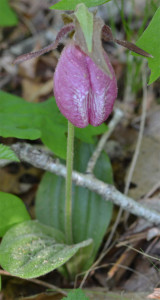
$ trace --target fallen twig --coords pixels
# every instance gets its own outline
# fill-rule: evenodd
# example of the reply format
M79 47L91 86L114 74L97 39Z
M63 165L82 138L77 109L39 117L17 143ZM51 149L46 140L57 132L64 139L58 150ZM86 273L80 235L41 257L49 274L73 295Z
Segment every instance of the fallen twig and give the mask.
M151 223L158 225L160 224L160 214L155 211L153 211L149 208L145 207L127 196L118 191L114 186L103 182L93 176L80 173L76 171L73 171L72 178L75 184L80 186L85 187L96 193L100 195L107 201L111 201L117 205L122 207L125 210L139 217L141 217L147 220ZM25 143L19 143L12 145L12 148L18 156L20 160L27 162L38 168L51 172L63 177L66 177L66 167L63 165L55 162L52 157L30 145Z

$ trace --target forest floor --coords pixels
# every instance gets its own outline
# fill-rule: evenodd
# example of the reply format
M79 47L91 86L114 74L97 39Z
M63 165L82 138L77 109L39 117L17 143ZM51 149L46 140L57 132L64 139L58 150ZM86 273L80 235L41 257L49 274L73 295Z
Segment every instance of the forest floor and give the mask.
M159 149L160 137L160 80L149 86L145 85L149 75L149 70L144 61L132 56L128 51L110 42L104 43L104 47L108 54L115 71L118 82L118 99L115 106L123 111L124 117L114 130L105 147L106 152L110 158L114 176L114 183L117 189L143 204L160 211L160 153ZM115 206L114 212L110 226L103 242L104 245L112 233L111 242L106 254L89 274L83 286L90 299L134 299L140 300L145 299L160 285L160 241L159 237L160 233L158 228L143 220L124 211L120 211L119 207ZM0 89L19 96L30 102L39 103L53 95L53 74L61 51L68 41L69 37L64 39L57 49L43 56L17 66L11 64L14 58L26 52L38 50L50 43L55 39L57 33L63 25L60 12L47 9L55 1L25 0L12 0L11 5L20 20L16 26L0 28L1 57L0 62ZM159 5L158 1L127 1L127 5L122 8L118 0L106 4L99 8L98 13L111 28L116 38L135 42L138 38L141 26L145 29ZM63 295L57 291L48 291L47 282L65 290L73 288L74 284L64 279L56 270L40 278L44 285L34 280L25 280L14 277L2 276L2 290L0 294L0 300L24 299L45 300L55 300L62 299ZM23 200L33 219L35 218L35 211L34 200L38 186L44 172L25 163L12 163L0 169L0 190L20 196ZM16 138L0 138L1 142L8 145L16 142ZM144 116L143 106L144 100L146 105L145 128L141 130L141 123ZM76 287L79 287L81 281L78 277ZM140 138L140 149L136 144ZM97 259L102 254L100 249Z

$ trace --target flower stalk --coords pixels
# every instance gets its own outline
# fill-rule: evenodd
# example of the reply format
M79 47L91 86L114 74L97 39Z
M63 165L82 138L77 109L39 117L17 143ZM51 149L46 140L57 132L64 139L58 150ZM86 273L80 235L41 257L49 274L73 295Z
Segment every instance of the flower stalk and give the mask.
M66 178L66 185L65 204L65 232L66 240L67 244L72 244L73 239L72 238L72 174L73 166L74 146L74 126L68 120L68 129L67 148L67 154L66 167L67 171Z

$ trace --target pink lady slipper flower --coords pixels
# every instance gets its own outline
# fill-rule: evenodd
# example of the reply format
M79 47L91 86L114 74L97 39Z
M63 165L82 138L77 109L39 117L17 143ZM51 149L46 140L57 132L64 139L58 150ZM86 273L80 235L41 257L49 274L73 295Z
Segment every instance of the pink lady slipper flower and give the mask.
M101 37L106 41L110 41L115 42L135 52L147 57L151 57L151 55L129 42L118 40L113 37L111 29L106 25L103 24L102 20L94 19L94 27L93 42L94 48L93 55L88 55L84 45L83 36L80 31L79 24L77 27L77 22L69 23L60 30L54 42L48 46L36 52L32 52L22 55L15 59L14 63L19 63L39 56L53 49L57 48L58 45L63 36L70 32L75 31L75 41L71 41L64 49L61 55L54 74L54 92L57 104L63 115L74 125L81 128L85 127L89 124L97 126L103 123L108 117L112 111L114 102L117 96L117 84L114 71L107 55L104 51L101 45Z
M56 68L54 76L54 91L56 102L62 114L74 125L81 128L85 127L89 124L97 126L103 123L108 117L112 111L114 102L117 96L117 84L115 74L112 66L106 53L104 51L104 58L112 75L112 79L94 63L92 59L80 49L77 45L72 42L64 48Z

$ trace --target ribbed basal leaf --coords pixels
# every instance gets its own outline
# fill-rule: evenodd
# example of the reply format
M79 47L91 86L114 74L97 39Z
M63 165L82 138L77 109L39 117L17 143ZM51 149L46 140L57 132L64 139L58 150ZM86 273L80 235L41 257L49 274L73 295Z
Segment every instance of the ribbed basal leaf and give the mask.
M74 245L66 245L63 243L64 237L60 231L50 227L44 225L36 221L27 221L20 224L16 225L9 230L3 238L2 242L0 246L0 263L2 267L13 275L18 276L22 278L32 278L40 276L45 274L57 268L62 265L67 261L82 247L88 246L92 241L90 240Z
M2 237L9 228L18 223L20 223L30 219L30 217L24 204L21 199L14 195L8 193L0 192L0 237Z
M88 253L86 253L87 261L87 266L92 263L94 258L101 243L110 221L112 213L112 203L104 201L100 196L82 187L74 186L73 189L73 210L72 214L73 218L73 239L74 243L80 242L91 237L94 242L92 255L90 255L90 261L88 258ZM36 213L37 217L41 222L59 229L64 232L64 210L65 188L65 182L63 178L60 178L55 175L50 173L46 173L43 178L38 191L36 202ZM75 163L74 168L81 172L85 172L86 166L90 156L93 151L94 147L91 145L79 143L76 140L75 153ZM112 183L112 172L110 163L108 157L103 153L97 163L95 170L95 175L100 179L106 181L104 182ZM83 258L83 267L81 264L81 272L84 266L84 256ZM71 264L69 268L73 271ZM75 261L76 257L72 259ZM76 267L76 262L74 264Z

